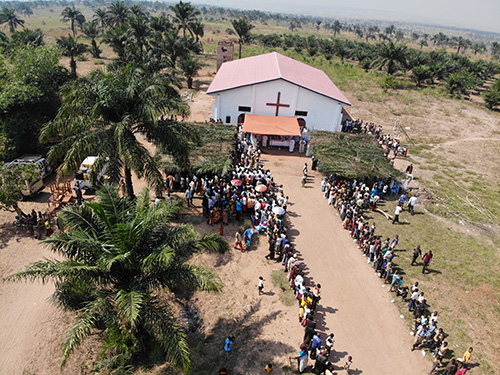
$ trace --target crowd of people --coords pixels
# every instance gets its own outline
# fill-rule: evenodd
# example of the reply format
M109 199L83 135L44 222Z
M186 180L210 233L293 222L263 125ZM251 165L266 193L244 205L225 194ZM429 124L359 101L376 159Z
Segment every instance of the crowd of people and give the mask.
M199 192L203 195L203 211L209 225L221 222L221 226L227 223L228 217L233 217L239 222L250 219L251 228L245 229L241 227L235 233L234 249L245 251L251 244L251 236L258 233L267 237L268 253L264 258L282 263L290 286L296 297L299 310L297 322L304 327L304 335L299 350L299 355L296 357L298 368L301 373L307 368L309 359L316 360L311 372L318 374L331 374L334 369L333 364L328 360L334 346L334 334L332 333L322 339L315 322L315 311L321 298L321 284L308 285L303 275L303 266L290 240L285 218L288 199L283 190L283 186L276 184L270 170L264 170L259 163L260 152L244 138L236 138L233 156L236 166L221 180L215 176L201 179ZM259 275L257 288L259 296L264 293L264 278ZM225 342L225 352L231 352L234 337L229 336ZM349 369L353 357L349 357L344 368ZM272 372L272 363L265 368L266 373ZM196 187L193 177L187 184Z
M333 175L324 178L321 184L321 190L330 205L338 211L344 229L348 230L358 248L378 277L384 280L384 284L390 284L389 292L393 292L404 301L408 301L408 310L413 313L415 338L412 351L418 348L427 349L433 354L434 360L431 373L435 374L443 365L442 360L447 356L449 348L443 328L438 326L438 311L430 312L424 292L419 287L419 283L415 282L411 287L403 285L403 278L393 260L397 256L395 252L400 240L398 234L392 238L377 234L375 222L370 223L363 215L367 210L376 208L378 202L386 197L389 187L389 181L373 181L366 183L348 180ZM471 347L461 358L450 360L444 370L443 374L464 374L470 369L467 363L470 359ZM417 260L422 259L422 274L425 273L433 257L432 249L424 253L418 245L413 251L411 266L417 265ZM406 201L408 201L408 211L412 213L417 200L409 198L404 191L398 199L398 204L393 223L398 222L398 216L402 210Z
M50 237L54 232L52 228L52 224L48 215L44 214L40 211L37 212L33 209L30 213L26 214L20 212L17 217L15 222L16 226L26 228L28 234L34 236L35 239L41 240L45 237L46 238ZM59 231L63 231L63 228L58 218L56 216L55 223Z
M244 219L250 220L251 228L245 230L240 227L235 234L234 248L244 252L250 245L252 234L257 233L268 235L268 251L266 259L279 261L284 268L290 286L296 297L299 309L298 321L304 328L304 334L297 358L299 372L305 372L309 359L315 360L312 372L318 374L331 374L335 367L328 361L335 342L333 333L323 336L318 332L314 316L321 297L321 285L308 285L302 273L303 266L288 236L285 217L288 199L281 186L275 183L270 170L264 170L260 164L260 151L247 139L237 137L232 155L235 167L221 179L216 175L201 178L175 175L168 175L166 179L167 190L176 188L184 192L189 206L195 193L202 195L203 214L210 225L221 223L221 234L230 217L234 217L239 223ZM408 303L408 310L413 313L415 339L412 349L427 349L435 357L431 373L437 373L449 351L446 335L442 327L438 327L438 311L430 312L424 292L420 290L417 282L410 286L404 285L404 279L394 261L400 239L397 234L391 238L376 233L376 222L370 223L363 215L366 210L375 209L380 201L386 199L391 190L391 180L386 180L367 183L330 176L323 179L321 189L330 206L338 210L343 227L348 231L372 269L388 286L388 290ZM389 158L391 153L395 156L401 153L399 140L380 134L381 128L374 125L358 123L361 132L374 134ZM472 347L461 358L449 360L442 374L464 374L470 369L467 365L472 351ZM408 213L413 214L418 199L404 191L399 197L393 223L399 222L399 215L407 204ZM433 257L432 251L423 252L419 245L413 251L412 267L422 258L424 274ZM258 294L264 293L264 279L260 276L258 282ZM230 337L230 344L226 343L226 351L231 350L234 338ZM349 369L353 359L349 356L344 368ZM307 163L302 174L307 177ZM266 371L273 371L270 363ZM412 174L411 167L405 172Z

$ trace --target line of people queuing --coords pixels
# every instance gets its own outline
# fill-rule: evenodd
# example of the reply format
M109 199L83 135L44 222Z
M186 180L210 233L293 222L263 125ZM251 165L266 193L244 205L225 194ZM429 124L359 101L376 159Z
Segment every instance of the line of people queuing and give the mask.
M404 301L408 298L408 310L413 312L415 325L414 330L415 339L412 347L412 351L419 347L426 348L433 354L434 359L431 373L436 373L443 365L442 360L447 355L449 348L443 328L437 326L438 316L438 311L430 313L424 292L419 289L419 283L415 282L411 287L403 286L403 277L393 263L395 252L400 240L398 234L392 238L377 235L375 222L370 223L363 216L364 210L376 207L377 202L385 197L388 185L381 181L368 184L347 180L333 175L322 180L321 189L329 204L338 211L344 229L348 230L353 240L358 243L358 248L379 277L383 279L385 284L390 284L389 291L394 293ZM442 373L448 375L454 374L463 375L470 369L467 363L470 359L471 347L462 358L450 360ZM423 262L422 274L426 270L433 257L431 249L423 254L421 247L417 246L413 251L412 266L421 258ZM402 193L398 207L402 207L407 197Z

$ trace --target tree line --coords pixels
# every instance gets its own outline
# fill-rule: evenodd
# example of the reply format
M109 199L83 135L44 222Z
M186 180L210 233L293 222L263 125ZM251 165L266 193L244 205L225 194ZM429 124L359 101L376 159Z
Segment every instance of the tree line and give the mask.
M390 76L409 77L419 88L426 84L433 85L443 83L451 95L459 97L469 96L472 90L484 88L485 83L493 79L500 71L500 64L493 61L481 60L475 60L456 53L449 53L444 49L425 51L409 47L404 43L390 39L376 44L372 44L361 41L353 41L336 38L325 39L314 35L304 36L296 34L262 34L254 36L253 40L267 47L273 48L292 49L296 52L310 57L321 56L330 61L334 56L339 58L343 61L348 60L357 62L367 72L371 69L376 69L384 71ZM489 94L490 91L498 91L494 85L484 96L488 107L492 108L499 104L496 95ZM389 77L389 81L396 82L395 78Z
M97 7L92 20L87 20L81 11L73 6L64 8L61 14L61 21L70 24L71 33L57 39L55 47L45 46L45 36L40 29L22 29L0 39L1 56L0 95L0 160L8 160L27 152L38 152L43 150L43 145L39 143L38 136L43 125L54 119L61 105L61 94L79 90L76 86L83 80L105 80L106 73L92 73L88 78L77 79L77 58L88 51L95 58L100 58L102 42L109 45L117 56L107 67L107 71L116 76L127 73L132 77L133 73L146 77L143 82L152 81L152 77L162 84L168 103L154 103L155 107L162 106L168 111L168 117L188 114L188 107L176 92L182 83L181 76L185 77L188 88L192 88L193 78L203 65L197 55L204 51L200 39L203 35L203 27L198 12L191 4L181 2L170 7L170 15L151 16L139 5L128 6L118 1L103 9ZM70 70L68 71L59 65L61 54L70 58ZM55 163L62 161L55 158L51 161ZM47 137L44 142L55 141ZM23 25L19 18L16 25Z

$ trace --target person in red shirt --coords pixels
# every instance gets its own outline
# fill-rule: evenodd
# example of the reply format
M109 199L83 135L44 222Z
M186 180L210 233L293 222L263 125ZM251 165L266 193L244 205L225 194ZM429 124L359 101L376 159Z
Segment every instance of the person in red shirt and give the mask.
M424 253L423 259L422 257L424 264L423 262L422 274L424 274L430 262L433 257L433 254L431 250L428 250L430 251L425 254Z
M456 373L456 375L464 375L466 374L469 369L470 371L470 367L468 367L464 364L460 364L460 368L459 369Z

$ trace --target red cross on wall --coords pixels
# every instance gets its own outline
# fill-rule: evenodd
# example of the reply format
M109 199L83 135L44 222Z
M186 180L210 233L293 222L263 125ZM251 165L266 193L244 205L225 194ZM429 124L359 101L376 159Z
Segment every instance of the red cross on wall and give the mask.
M276 107L276 111L275 116L278 116L279 112L279 107L290 107L290 105L286 104L281 104L280 102L281 92L278 92L277 97L277 102L275 103L266 103L266 105L270 106L274 106Z

